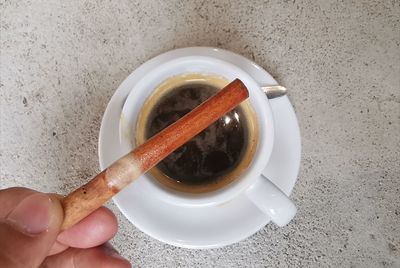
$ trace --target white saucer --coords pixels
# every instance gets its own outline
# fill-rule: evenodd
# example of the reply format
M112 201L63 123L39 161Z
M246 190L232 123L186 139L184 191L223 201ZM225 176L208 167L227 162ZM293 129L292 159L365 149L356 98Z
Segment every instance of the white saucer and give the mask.
M191 208L171 205L150 196L142 191L141 185L144 181L142 177L115 196L113 200L125 216L138 228L154 238L166 243L185 248L212 248L219 247L237 242L255 233L271 220L243 195L229 202L219 206ZM99 153L100 169L104 169L127 152L120 146L119 135L119 121L123 105L129 93L135 85L148 71L161 64L177 57L188 56L206 56L218 58L231 63L242 69L252 76L261 86L278 84L268 73L255 63L241 56L225 50L206 47L193 47L174 50L160 55L148 61L135 70L119 87L111 99L104 114L100 131L99 142ZM296 116L288 98L285 96L269 101L274 115L275 137L274 148L268 164L263 173L267 177L286 194L290 194L297 179L300 164L301 148L300 134Z

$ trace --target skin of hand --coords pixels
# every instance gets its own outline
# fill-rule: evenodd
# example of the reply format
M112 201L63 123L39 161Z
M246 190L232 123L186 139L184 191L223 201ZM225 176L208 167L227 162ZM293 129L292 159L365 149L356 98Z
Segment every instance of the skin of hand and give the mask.
M22 267L61 268L87 268L91 267L102 268L126 268L131 267L130 263L124 259L106 242L114 236L118 229L117 220L111 211L103 207L94 212L77 224L69 229L61 232L60 227L63 221L63 212L59 196L52 194L46 194L23 188L8 188L0 191L0 267L18 268Z

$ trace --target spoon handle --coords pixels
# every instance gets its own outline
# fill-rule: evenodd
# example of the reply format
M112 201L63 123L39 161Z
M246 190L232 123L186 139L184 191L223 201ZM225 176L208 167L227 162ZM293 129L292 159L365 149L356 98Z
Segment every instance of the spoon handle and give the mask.
M271 99L283 96L287 94L287 90L285 87L278 85L275 85L271 86L262 86L261 88L266 95L267 95L268 99Z

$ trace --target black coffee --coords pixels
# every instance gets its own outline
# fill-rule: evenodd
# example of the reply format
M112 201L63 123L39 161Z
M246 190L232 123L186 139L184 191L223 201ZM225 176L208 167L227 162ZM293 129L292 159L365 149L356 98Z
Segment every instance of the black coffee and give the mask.
M157 165L157 168L168 177L180 183L191 185L201 185L216 182L223 176L234 170L239 164L246 150L247 145L248 133L247 125L242 108L238 107L221 118L170 155ZM148 139L192 110L201 103L216 93L218 89L212 86L203 84L191 84L175 88L158 100L151 110L145 129L145 137Z

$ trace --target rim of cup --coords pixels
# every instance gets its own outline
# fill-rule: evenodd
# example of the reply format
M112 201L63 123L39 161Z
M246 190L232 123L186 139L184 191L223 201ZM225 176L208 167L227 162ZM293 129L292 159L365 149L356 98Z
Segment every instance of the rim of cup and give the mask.
M120 145L126 153L135 148L135 132L136 122L142 107L146 100L161 83L172 76L189 73L197 73L221 76L229 81L239 78L245 84L249 91L249 101L256 114L256 119L259 129L259 138L255 154L249 167L241 174L240 178L218 190L212 192L201 194L192 194L180 192L170 189L153 179L149 173L143 175L142 186L144 191L169 203L181 206L204 206L217 205L228 201L239 195L246 190L259 179L263 169L267 164L272 151L274 130L272 112L267 98L262 91L259 84L246 72L237 66L222 60L204 56L187 56L173 59L162 64L144 75L132 89L125 101L121 114L119 127L120 141Z

